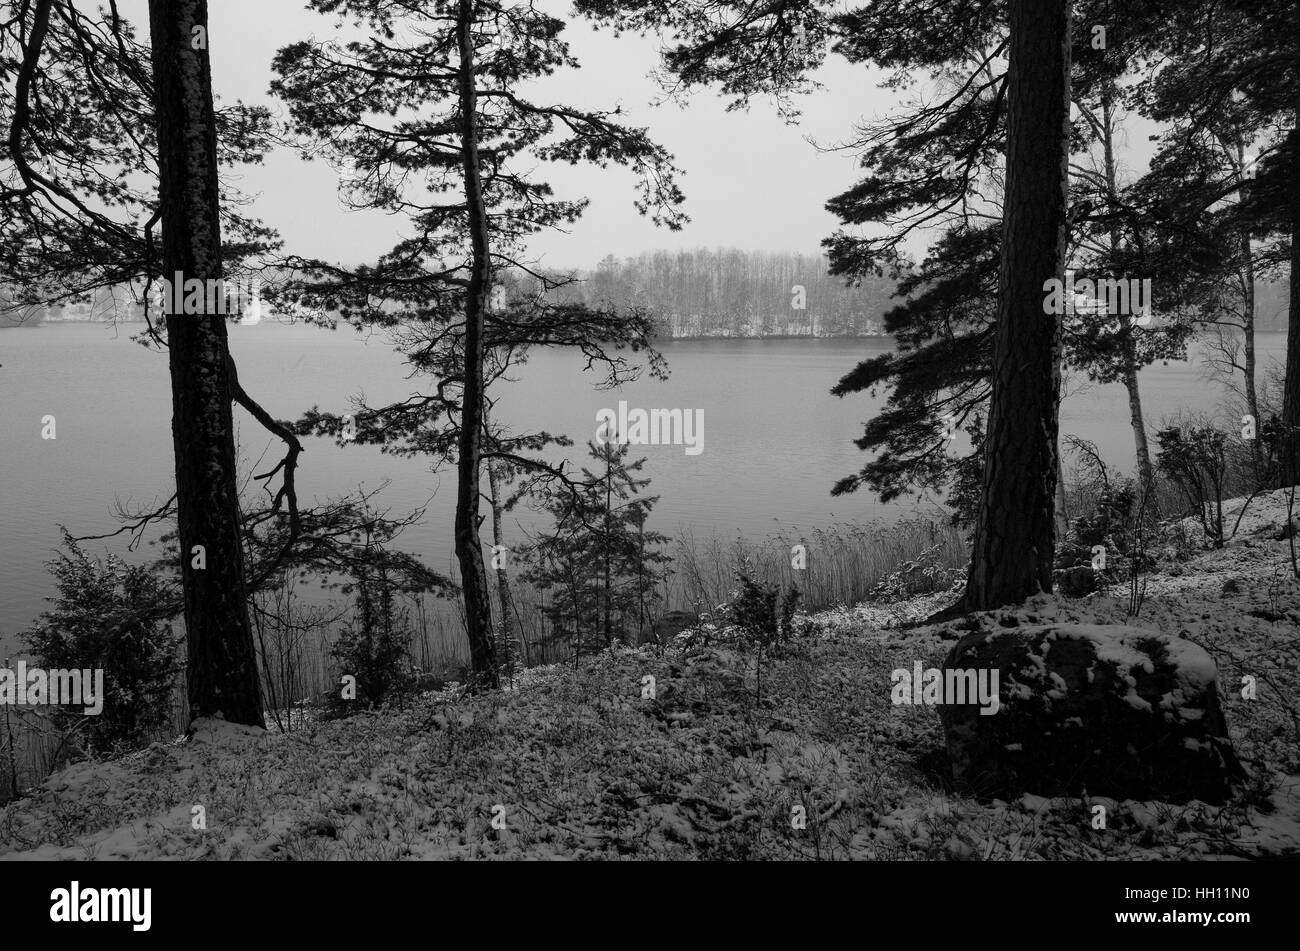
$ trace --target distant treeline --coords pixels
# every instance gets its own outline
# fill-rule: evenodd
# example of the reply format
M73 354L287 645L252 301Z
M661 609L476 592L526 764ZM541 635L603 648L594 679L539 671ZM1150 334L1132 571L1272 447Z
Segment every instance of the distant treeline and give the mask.
M699 249L690 251L654 251L620 260L607 255L595 269L575 271L578 281L552 293L555 300L592 305L641 306L652 314L665 337L867 336L883 334L882 315L899 301L890 298L895 282L882 278L866 278L859 287L847 287L841 278L828 275L826 257L788 252L759 252L734 249ZM85 300L66 306L18 308L6 305L18 295L0 286L0 327L55 322L144 321L144 307L127 286L97 289ZM1285 331L1289 296L1285 282L1256 284L1257 330ZM265 276L273 283L286 277L273 270ZM518 288L531 282L515 277L507 282Z
M881 315L889 307L894 281L868 278L858 287L847 287L842 278L829 276L827 261L822 255L721 249L699 249L687 251L656 251L621 260L609 255L592 271L578 272L583 281L556 292L557 299L592 305L643 306L659 323L662 335L671 337L856 336L882 334Z
M111 287L100 287L65 304L25 306L15 303L21 297L13 288L0 286L0 327L13 326L38 326L44 323L63 322L144 322L144 307L133 298L130 287L125 284Z

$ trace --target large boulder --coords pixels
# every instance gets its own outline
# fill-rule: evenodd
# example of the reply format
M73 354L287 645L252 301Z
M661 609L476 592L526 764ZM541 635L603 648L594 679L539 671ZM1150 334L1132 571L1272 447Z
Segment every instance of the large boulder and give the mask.
M1045 796L1096 795L1144 800L1221 802L1231 794L1233 783L1246 775L1232 749L1217 693L1215 662L1204 649L1178 637L1132 626L1063 623L997 628L966 635L954 645L944 662L944 669L998 671L998 703L994 714L971 702L939 706L955 779L978 794L1005 798L1027 792Z

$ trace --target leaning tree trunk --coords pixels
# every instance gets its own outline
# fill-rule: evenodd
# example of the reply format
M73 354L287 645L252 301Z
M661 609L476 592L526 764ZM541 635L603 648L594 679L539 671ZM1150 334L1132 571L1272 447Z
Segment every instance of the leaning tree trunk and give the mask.
M467 632L474 680L479 686L498 686L489 586L479 535L480 515L480 476L484 403L484 326L490 279L489 227L483 193L478 146L473 36L473 0L459 0L456 32L460 59L459 79L461 152L472 255L471 271L465 302L464 379L458 446L458 477L454 535L454 545L461 572Z
M1130 422L1135 441L1135 451L1138 467L1139 476L1144 492L1153 492L1155 484L1155 478L1145 426L1138 375L1136 347L1131 337L1123 342L1122 354L1123 364L1123 380L1128 398L1130 413Z
M1066 239L1070 45L1068 0L1011 0L1008 87L1008 142L996 336L982 490L964 606L968 610L984 610L1015 602L1051 588L1055 533L1053 505L1057 471L1058 404L1060 384L1057 319L1044 311L1045 283L1062 277Z
M239 724L264 726L254 644L248 613L244 573L226 323L222 313L170 314L166 320L172 394L177 513L188 649L188 692L191 718L220 715ZM216 139L208 50L206 0L149 0L158 148L163 273L214 282L222 277Z

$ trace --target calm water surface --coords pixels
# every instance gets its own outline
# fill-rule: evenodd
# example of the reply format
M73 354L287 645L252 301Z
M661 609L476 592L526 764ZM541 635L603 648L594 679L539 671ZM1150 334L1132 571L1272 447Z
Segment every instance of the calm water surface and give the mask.
M497 417L517 431L542 429L571 436L578 445L562 452L582 463L598 410L626 400L630 407L703 409L703 453L688 456L681 446L640 446L653 494L660 496L652 524L671 536L687 525L698 537L712 534L761 536L782 527L809 529L834 523L892 519L918 506L915 500L883 506L867 492L834 499L828 493L835 480L860 468L864 456L852 443L881 401L861 395L841 400L829 395L829 388L861 359L889 350L888 338L857 340L682 341L662 344L672 372L667 382L645 378L614 391L598 391L572 355L538 351L498 404ZM0 648L37 616L52 588L44 565L59 545L59 523L80 535L112 531L116 504L145 506L171 494L170 402L166 358L129 340L137 325L56 324L0 332ZM371 404L415 393L420 381L408 380L401 359L382 337L266 322L231 328L232 345L244 387L277 418L293 418L309 406L346 413L348 396L362 392ZM425 460L388 457L372 447L342 447L312 438L299 462L299 494L304 501L389 482L378 502L396 513L427 505L425 520L402 535L401 547L422 554L433 568L450 569L454 472L434 474ZM1131 467L1132 439L1124 390L1116 384L1075 391L1063 406L1062 431L1094 440L1113 464ZM1152 423L1181 409L1213 409L1223 398L1193 353L1191 362L1154 366L1142 372L1146 414ZM279 444L237 408L242 459L247 466L279 457ZM1261 364L1284 358L1284 334L1261 335ZM57 419L57 440L41 440L41 419L48 414ZM531 525L530 513L519 511L515 522Z

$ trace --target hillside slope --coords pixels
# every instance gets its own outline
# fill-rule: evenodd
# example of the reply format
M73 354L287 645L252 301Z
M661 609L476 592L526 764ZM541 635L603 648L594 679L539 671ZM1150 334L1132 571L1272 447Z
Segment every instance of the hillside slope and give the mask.
M943 733L935 710L890 704L891 670L940 664L954 632L940 627L898 628L898 621L923 616L940 602L935 596L887 606L865 605L807 616L785 655L764 661L760 701L755 656L706 625L666 650L614 650L573 668L533 669L512 690L469 698L455 690L425 695L407 709L363 714L342 722L309 722L290 734L268 734L207 720L191 741L158 745L116 761L79 764L52 777L28 797L0 810L0 858L366 859L401 858L1017 859L1256 857L1300 854L1300 584L1290 577L1287 542L1276 538L1285 519L1285 494L1256 498L1227 548L1170 561L1151 577L1137 625L1184 634L1209 650L1219 663L1220 689L1236 749L1255 777L1248 791L1223 807L1033 797L983 803L951 793L944 778ZM1126 590L1076 601L1042 597L1012 612L1023 621L1125 622ZM1242 676L1257 678L1257 698L1242 698ZM1096 804L1107 806L1106 829L1091 827ZM642 698L646 675L654 677L655 698Z

